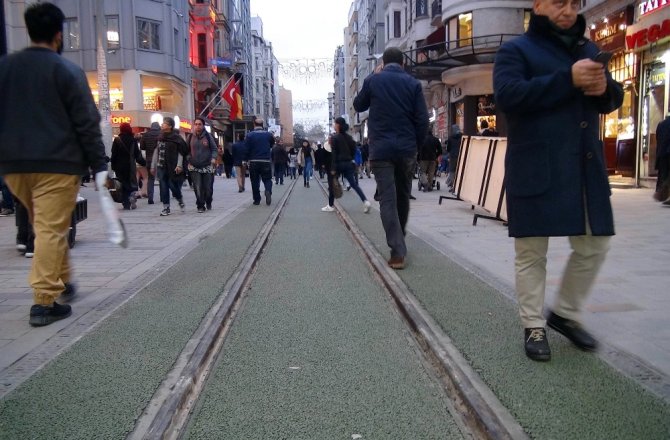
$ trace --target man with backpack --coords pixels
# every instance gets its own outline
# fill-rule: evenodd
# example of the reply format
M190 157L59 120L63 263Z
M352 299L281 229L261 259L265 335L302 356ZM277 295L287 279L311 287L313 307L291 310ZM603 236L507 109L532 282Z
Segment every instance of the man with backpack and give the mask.
M216 141L205 129L205 119L197 116L194 120L194 132L187 135L186 142L189 146L188 165L188 171L191 176L196 197L196 205L198 213L204 213L205 209L212 210L214 172L216 171L216 164L218 152Z

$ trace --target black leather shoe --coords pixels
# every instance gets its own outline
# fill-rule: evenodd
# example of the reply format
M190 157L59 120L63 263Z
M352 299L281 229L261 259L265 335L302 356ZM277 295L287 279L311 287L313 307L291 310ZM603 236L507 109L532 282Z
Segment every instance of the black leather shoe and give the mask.
M72 310L70 305L62 305L55 302L51 307L39 305L33 305L30 310L29 323L30 325L35 327L48 325L56 321L69 317Z
M524 329L525 345L526 356L535 361L549 361L551 357L551 351L546 336L546 330L541 327L536 328L528 328Z
M270 205L271 203L271 192L269 191L265 191L265 195L266 205Z
M582 350L589 351L595 351L598 347L597 341L586 331L582 327L578 322L564 318L550 311L547 321L547 325L567 338L577 347Z

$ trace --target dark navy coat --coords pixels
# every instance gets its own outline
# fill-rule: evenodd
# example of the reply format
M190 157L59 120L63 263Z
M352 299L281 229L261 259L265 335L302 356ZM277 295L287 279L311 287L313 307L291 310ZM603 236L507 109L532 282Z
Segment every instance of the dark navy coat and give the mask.
M613 215L610 200L611 195L604 158L602 143L599 139L599 114L612 112L622 104L623 96L622 86L607 73L608 87L602 97L587 97L572 84L571 66L580 59L593 57L599 50L595 44L582 37L572 49L548 30L548 18L533 15L527 33L501 46L496 56L493 77L496 106L506 114L508 127L508 144L505 162L505 184L510 237L585 235L586 213L593 235L614 235ZM578 25L583 36L585 25L583 18L579 16Z
M369 125L368 129L369 149L369 160L391 160L403 158L414 158L428 131L428 113L421 85L419 81L407 74L399 64L391 63L384 67L381 72L371 74L366 78L360 91L354 100L353 107L358 112L369 110Z

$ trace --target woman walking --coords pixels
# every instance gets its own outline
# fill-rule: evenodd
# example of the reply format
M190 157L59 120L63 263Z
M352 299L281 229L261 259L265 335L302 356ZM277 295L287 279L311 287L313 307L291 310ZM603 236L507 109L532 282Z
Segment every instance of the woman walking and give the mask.
M119 136L115 138L112 145L111 160L111 166L122 186L122 204L124 210L136 209L136 192L138 188L136 175L137 171L136 167L136 163L146 167L146 161L142 156L137 142L133 134L131 125L123 122L120 126L120 132Z
M355 153L356 144L352 137L347 133L349 127L344 118L339 117L335 119L334 126L335 134L331 137L332 159L331 164L330 179L337 179L338 174L342 175L348 182L350 187L357 193L364 205L364 212L369 214L371 204L367 199L354 176L355 166L353 161ZM330 212L334 211L334 195L332 189L332 185L329 181L329 196L328 205L322 208L323 212Z

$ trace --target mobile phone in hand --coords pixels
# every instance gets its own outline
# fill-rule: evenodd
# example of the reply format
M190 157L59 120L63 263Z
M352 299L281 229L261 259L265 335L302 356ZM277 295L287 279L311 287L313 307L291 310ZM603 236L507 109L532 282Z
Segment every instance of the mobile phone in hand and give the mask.
M601 51L600 50L592 59L592 60L601 64L605 67L606 67L612 57L613 54L611 52Z

